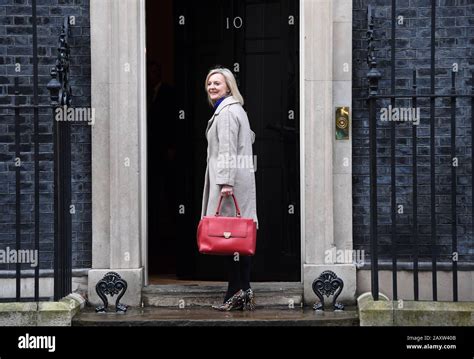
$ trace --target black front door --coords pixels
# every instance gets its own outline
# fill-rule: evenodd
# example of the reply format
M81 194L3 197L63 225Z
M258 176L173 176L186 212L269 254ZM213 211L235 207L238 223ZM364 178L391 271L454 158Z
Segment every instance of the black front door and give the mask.
M205 0L197 1L176 0L148 1L147 5L148 111L148 189L149 215L148 266L150 275L195 279L225 280L227 271L224 257L198 255L196 244L196 230L200 217L207 149L205 130L213 111L208 105L204 84L208 70L216 65L222 65L233 71L244 99L251 127L256 134L256 140L253 148L256 159L257 211L259 222L257 253L253 260L252 281L298 281L300 277L299 121L298 45L299 41L298 0L258 1Z
M177 275L183 278L226 280L226 272L223 258L197 254L195 231L200 217L206 160L207 143L204 132L213 110L208 106L204 83L208 70L218 64L229 68L236 76L251 126L256 135L254 150L256 157L257 211L259 222L257 253L253 261L252 281L298 281L300 276L299 133L299 45L299 3L295 0L263 1L221 0L186 1L177 0L174 4L175 38L175 74L177 93L178 120L177 169L178 244Z

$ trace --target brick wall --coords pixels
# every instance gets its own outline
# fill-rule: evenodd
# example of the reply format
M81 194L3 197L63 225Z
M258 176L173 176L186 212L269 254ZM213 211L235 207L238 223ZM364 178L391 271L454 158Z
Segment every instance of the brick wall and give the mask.
M57 46L59 31L65 16L75 16L75 23L72 27L71 48L71 68L70 72L74 106L83 107L90 107L90 45L89 0L37 0L39 75L39 105L50 105L49 94L46 86L50 78L49 74L57 55ZM13 103L13 85L15 76L19 77L22 104L32 104L33 85L32 46L32 0L0 0L0 106ZM72 216L73 246L73 268L91 268L91 153L90 126L84 123L72 125L72 203L75 207L75 212ZM0 248L15 246L15 137L14 119L12 110L0 110ZM52 117L50 109L39 111L40 189L40 228L41 268L52 268L53 252L53 208ZM34 171L33 120L32 112L22 111L21 116L21 182L22 240L23 248L31 249L34 239ZM13 268L1 264L0 269Z
M354 59L353 78L353 180L354 242L356 247L369 251L369 165L368 114L365 101L356 99L367 96L366 33L367 25L366 16L368 0L353 0L353 55ZM456 86L459 93L468 94L471 90L471 72L474 68L474 4L472 0L438 0L436 40L436 93L448 94L451 86L451 73L453 62L458 64ZM396 94L412 94L412 70L417 69L419 93L430 93L430 72L431 0L397 0L397 16L403 16L403 24L396 25ZM443 260L450 260L452 234L451 197L451 150L450 99L437 99L436 104L435 119L436 211L439 251ZM457 177L457 226L460 261L474 261L474 245L471 218L472 198L471 185L471 120L470 99L459 99L456 112L456 154L458 158ZM396 123L396 161L397 205L403 205L403 213L397 215L399 253L409 254L413 252L408 245L413 241L412 164L412 123ZM417 126L418 198L418 229L420 252L427 254L431 253L430 178L430 115L429 100L418 100L422 122ZM382 253L389 254L391 239L391 212L390 123L377 120L378 194L379 241ZM370 4L375 5L376 53L378 68L381 72L380 94L391 93L391 51L390 47L391 29L391 0L371 0ZM411 107L411 101L396 101L396 107ZM390 101L378 101L378 109L389 106Z

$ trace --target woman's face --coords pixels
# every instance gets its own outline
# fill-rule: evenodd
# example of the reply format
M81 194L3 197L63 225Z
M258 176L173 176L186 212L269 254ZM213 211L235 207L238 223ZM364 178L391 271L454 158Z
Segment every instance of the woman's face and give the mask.
M219 73L215 73L209 77L207 85L207 89L210 99L214 102L220 98L226 95L229 90L225 81L225 79L223 75Z

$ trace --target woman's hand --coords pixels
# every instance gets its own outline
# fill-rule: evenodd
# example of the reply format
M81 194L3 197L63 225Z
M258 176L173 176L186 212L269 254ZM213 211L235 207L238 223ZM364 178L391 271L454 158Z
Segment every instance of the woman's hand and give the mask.
M228 185L222 185L221 191L221 195L224 196L229 196L233 194L233 187Z

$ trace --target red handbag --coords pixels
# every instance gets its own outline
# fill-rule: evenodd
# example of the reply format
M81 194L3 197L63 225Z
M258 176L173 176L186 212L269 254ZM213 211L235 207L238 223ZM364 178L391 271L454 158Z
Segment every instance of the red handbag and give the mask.
M251 256L255 254L256 246L256 224L252 218L242 218L240 212L235 196L232 195L236 209L236 217L224 217L219 215L223 196L221 195L216 212L214 216L205 216L200 220L197 231L197 243L199 252L204 254L225 255L233 255L238 252L241 255Z

